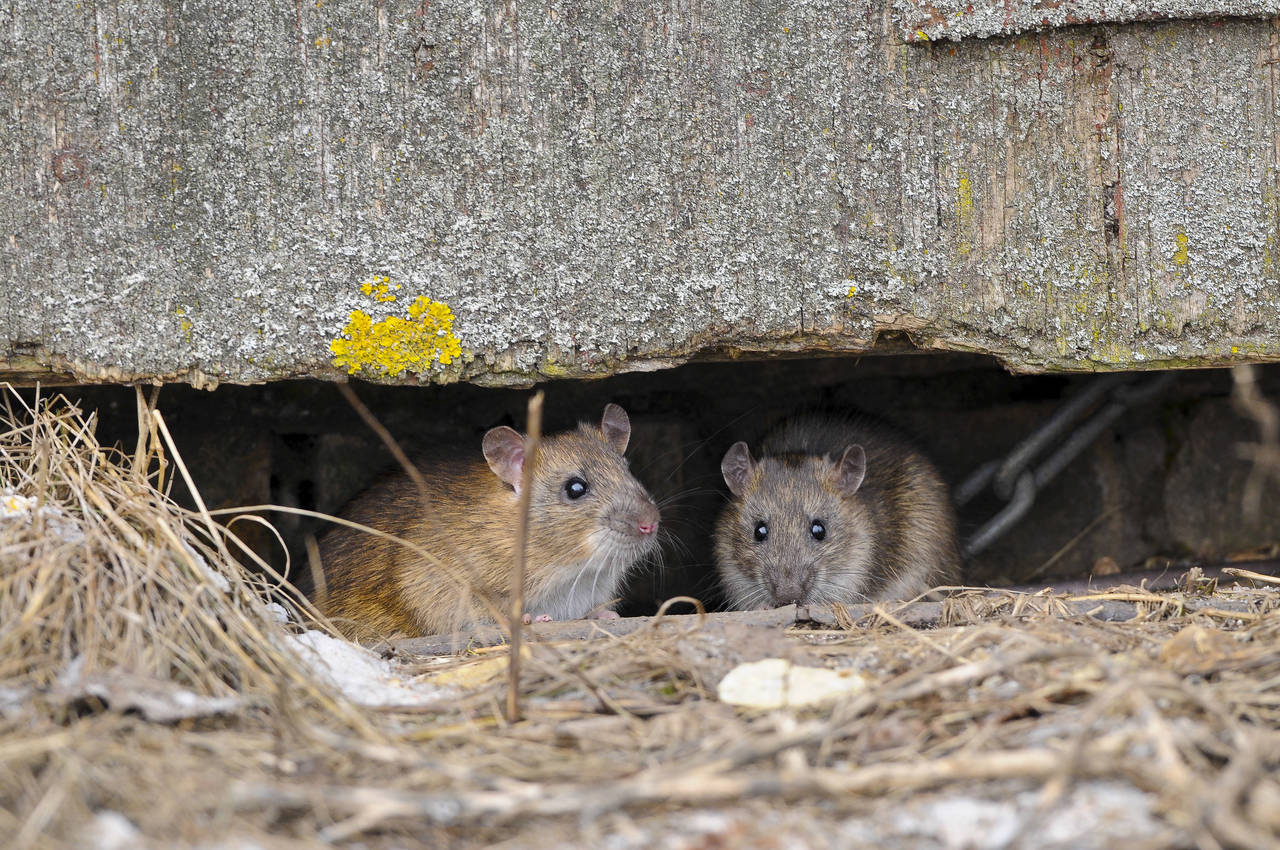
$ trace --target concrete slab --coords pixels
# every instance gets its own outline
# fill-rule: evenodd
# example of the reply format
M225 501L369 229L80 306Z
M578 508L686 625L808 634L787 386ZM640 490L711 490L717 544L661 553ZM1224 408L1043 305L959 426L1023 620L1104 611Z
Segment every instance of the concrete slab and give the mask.
M0 11L0 150L0 233L0 375L21 380L251 382L300 376L415 382L527 383L546 377L598 375L752 352L860 352L894 332L925 348L988 352L1016 371L1146 368L1273 360L1280 349L1280 283L1274 262L1280 210L1277 194L1277 19L1226 18L1054 27L1036 35L906 44L899 14L888 0L760 4L357 2L247 4L218 0L183 10L153 0L109 4L23 4ZM1206 12L1267 13L1227 2Z

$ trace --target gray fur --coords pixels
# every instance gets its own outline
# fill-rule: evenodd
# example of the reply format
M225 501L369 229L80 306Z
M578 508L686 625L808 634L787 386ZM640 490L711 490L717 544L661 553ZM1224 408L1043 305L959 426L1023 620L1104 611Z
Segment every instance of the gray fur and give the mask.
M733 495L716 524L715 545L717 568L731 608L775 607L787 604L853 603L886 599L908 599L959 579L960 564L954 513L946 485L933 465L907 441L884 426L868 420L803 415L784 422L764 438L761 459L752 459L742 443L732 447L722 466ZM767 525L766 540L756 540L757 525ZM821 522L823 539L815 538L813 521Z

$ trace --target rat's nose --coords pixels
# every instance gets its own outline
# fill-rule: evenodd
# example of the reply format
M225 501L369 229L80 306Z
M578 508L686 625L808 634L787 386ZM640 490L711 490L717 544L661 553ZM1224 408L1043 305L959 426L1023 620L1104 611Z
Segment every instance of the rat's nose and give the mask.
M811 581L811 576L808 570L786 570L770 581L775 605L779 607L791 604L801 604L805 603Z
M789 582L778 586L774 591L774 596L777 606L780 607L792 604L798 604L803 601L805 594L805 588L798 582Z
M642 536L647 536L652 534L657 530L659 523L659 514L657 506L650 501L645 504L639 512L636 528Z

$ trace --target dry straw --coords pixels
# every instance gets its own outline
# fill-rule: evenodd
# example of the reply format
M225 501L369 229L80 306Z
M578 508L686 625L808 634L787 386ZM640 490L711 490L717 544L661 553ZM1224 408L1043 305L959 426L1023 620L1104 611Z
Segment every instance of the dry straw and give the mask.
M6 517L0 522L0 681L46 686L107 673L123 673L173 682L201 695L268 699L287 681L339 709L288 652L280 649L280 616L302 617L292 602L268 576L247 572L228 554L227 541L241 545L232 533L186 511L155 486L167 464L153 428L145 428L133 457L97 444L94 419L60 397L27 399L7 386L3 404L7 429L0 436L0 473ZM165 430L159 412L148 409L146 418Z
M529 643L520 675L521 723L506 720L505 647L440 658L401 658L400 674L453 688L453 698L411 711L356 709L314 682L290 651L271 599L289 606L261 565L249 572L229 557L239 542L202 510L184 511L163 490L185 476L153 403L139 402L142 438L131 456L96 444L90 417L61 400L7 392L0 446L4 514L0 526L0 841L17 848L355 845L375 847L583 846L655 847L700 829L692 846L752 846L757 825L779 819L833 847L852 821L892 831L900 808L935 799L1009 801L1033 791L1034 804L1019 809L1015 846L1041 846L1039 829L1082 788L1129 789L1142 803L1143 833L1117 836L1109 819L1077 815L1092 830L1090 846L1277 847L1280 841L1280 630L1275 587L1191 587L1161 595L1137 587L1090 597L956 595L932 629L911 628L919 616L898 607L820 631L765 629L714 616L654 622L620 638L597 629L591 639ZM715 700L715 683L736 663L770 656L815 666L858 669L870 686L825 707L765 712L736 709ZM1139 614L1125 624L1094 619L1093 608L1124 604ZM692 809L715 811L719 820L691 820Z

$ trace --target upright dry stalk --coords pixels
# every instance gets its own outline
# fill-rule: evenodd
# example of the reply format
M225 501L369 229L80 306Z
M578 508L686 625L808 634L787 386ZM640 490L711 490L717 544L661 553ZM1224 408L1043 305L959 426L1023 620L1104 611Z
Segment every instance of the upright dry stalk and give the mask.
M1245 515L1251 520L1256 520L1260 514L1264 487L1270 479L1280 479L1280 412L1263 394L1257 383L1255 372L1251 365L1243 365L1232 368L1233 386L1232 402L1236 410L1252 419L1259 429L1259 439L1257 443L1242 445L1237 448L1238 455L1252 460L1252 466L1246 482L1243 497Z
M348 383L336 384L339 391L362 419L379 437L418 489L425 508L427 501L428 487L422 473L410 459L389 431L357 396Z
M157 409L151 409L151 419L163 437L174 462L184 481L209 534L210 542L214 544L226 563L230 564L235 562L225 543L222 531L213 521L205 503L177 448L161 412Z
M508 673L507 718L509 722L517 722L520 718L518 687L524 601L524 589L526 550L529 522L529 513L532 483L540 445L542 409L544 394L539 390L528 402L527 427L519 497L515 560L512 578L512 600L509 619L510 649Z
M147 405L141 385L135 385L136 408L138 421L138 435L133 460L133 471L140 477L145 478L146 470L146 462L151 455L147 451L148 445L150 409Z

